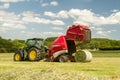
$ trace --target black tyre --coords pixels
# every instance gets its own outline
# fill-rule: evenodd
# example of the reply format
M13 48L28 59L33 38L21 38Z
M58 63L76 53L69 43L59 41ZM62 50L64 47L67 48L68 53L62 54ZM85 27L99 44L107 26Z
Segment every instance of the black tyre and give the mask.
M51 59L47 58L46 57L44 61L47 62L52 62Z
M36 49L38 48L32 47L33 48L29 49L28 54L28 59L31 61L37 61L41 60L41 57L40 50Z
M64 55L61 55L59 58L59 62L67 62L69 60L68 56Z
M23 52L20 50L19 50L15 52L14 57L14 61L23 61L24 59Z

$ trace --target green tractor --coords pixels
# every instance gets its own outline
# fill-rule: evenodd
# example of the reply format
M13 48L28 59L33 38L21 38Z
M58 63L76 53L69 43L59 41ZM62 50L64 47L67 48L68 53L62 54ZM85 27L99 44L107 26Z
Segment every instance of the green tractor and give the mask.
M21 48L16 51L14 55L14 61L26 61L24 60L33 61L38 61L42 59L43 59L47 49L44 45L44 41L42 39L36 38L32 38L34 39L27 39L26 43L26 47Z

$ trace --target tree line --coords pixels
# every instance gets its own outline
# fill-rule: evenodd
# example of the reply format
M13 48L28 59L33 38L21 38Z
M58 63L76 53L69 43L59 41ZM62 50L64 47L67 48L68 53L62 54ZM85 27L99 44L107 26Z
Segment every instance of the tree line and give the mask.
M87 44L82 43L78 43L78 46L83 49L88 48L86 49L90 49L103 50L120 50L120 40L114 40L103 38L93 38L90 43L85 43Z
M104 50L120 50L120 40L114 40L103 38L93 38L90 43L84 43L76 42L77 47L83 49L89 49ZM5 53L16 52L14 51L21 47L24 47L25 45L25 40L20 40L16 39L14 40L8 39L3 39L1 36L0 39L0 53ZM50 37L46 39L45 40L44 44L49 47L50 47L50 46L52 43L57 37Z
M120 50L120 40L114 40L103 38L92 38L90 42L91 43L82 43L78 41L75 42L77 47L77 48L84 49L89 49L102 50ZM49 47L52 43L57 37L51 37L46 39L47 41L46 42Z
M3 39L1 36L0 39L0 52L3 53L8 53L13 52L17 49L25 45L25 41L24 40L20 40L14 39L16 40L7 39Z

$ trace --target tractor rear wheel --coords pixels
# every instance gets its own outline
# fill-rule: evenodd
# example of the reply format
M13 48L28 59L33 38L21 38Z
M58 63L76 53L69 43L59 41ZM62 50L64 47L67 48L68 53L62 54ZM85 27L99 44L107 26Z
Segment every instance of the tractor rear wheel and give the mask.
M31 61L39 61L41 58L40 52L37 48L33 47L30 49L29 48L28 55L28 59Z
M61 55L59 58L59 62L67 62L69 58L68 57L67 55Z
M14 61L23 61L24 59L23 54L21 50L19 50L15 52L14 57Z

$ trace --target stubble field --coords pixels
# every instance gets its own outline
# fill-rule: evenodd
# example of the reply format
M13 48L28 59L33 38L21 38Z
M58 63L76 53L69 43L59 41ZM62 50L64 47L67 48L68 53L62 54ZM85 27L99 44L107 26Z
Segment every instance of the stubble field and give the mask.
M93 58L92 62L88 63L84 63L70 62L63 63L55 62L45 62L41 61L37 62L27 62L29 61L15 62L13 60L13 53L4 53L6 54L0 53L0 80L120 80L120 51L93 51Z

